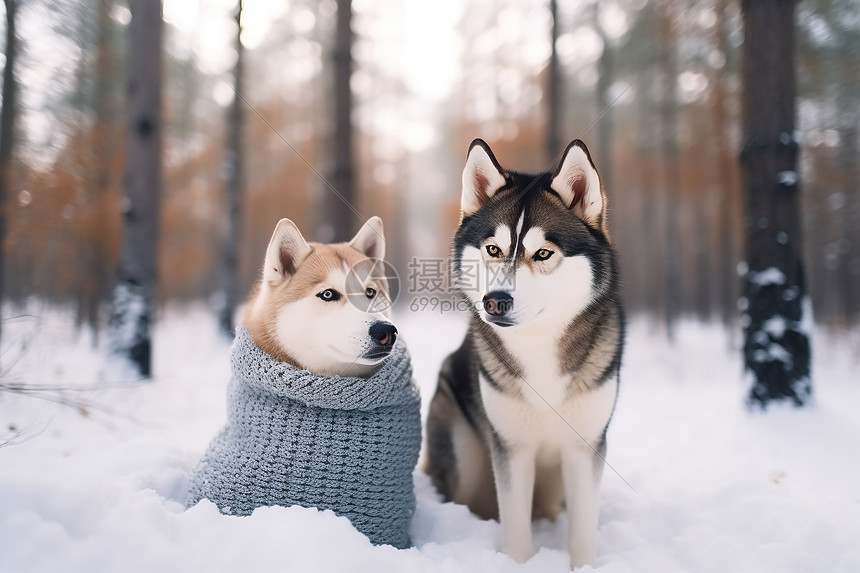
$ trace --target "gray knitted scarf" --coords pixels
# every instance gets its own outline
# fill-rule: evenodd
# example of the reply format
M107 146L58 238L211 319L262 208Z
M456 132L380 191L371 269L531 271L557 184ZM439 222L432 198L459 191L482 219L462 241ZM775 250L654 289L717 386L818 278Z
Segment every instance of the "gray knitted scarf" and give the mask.
M297 505L327 509L347 518L375 544L389 544L399 548L410 547L409 528L415 505L412 472L417 462L421 439L419 392L412 379L411 357L400 339L380 370L369 378L319 376L278 361L256 347L246 329L238 330L231 352L233 376L228 387L228 421L209 447L190 477L189 507L204 498L213 501L224 514L249 515L256 507Z

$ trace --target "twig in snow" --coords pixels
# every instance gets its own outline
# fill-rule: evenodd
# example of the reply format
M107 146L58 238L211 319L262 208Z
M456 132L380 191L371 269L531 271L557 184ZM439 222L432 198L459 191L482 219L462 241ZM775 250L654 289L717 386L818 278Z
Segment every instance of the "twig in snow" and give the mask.
M92 401L85 400L75 397L74 393L85 392L102 388L75 388L52 386L40 386L0 382L0 392L4 391L44 400L72 407L78 409L82 415L88 415L90 410L96 410L106 414L113 414L112 410L105 406Z
M28 434L28 428L22 429L18 429L13 426L9 428L12 434L8 437L0 439L0 449L7 447L19 445L31 440L45 432L49 424L47 424L37 432Z

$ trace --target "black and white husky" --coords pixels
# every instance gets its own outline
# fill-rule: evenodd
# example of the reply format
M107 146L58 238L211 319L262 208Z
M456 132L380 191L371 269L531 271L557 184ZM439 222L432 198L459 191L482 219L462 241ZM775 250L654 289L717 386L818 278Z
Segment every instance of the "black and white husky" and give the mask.
M529 175L503 169L484 140L472 141L462 178L461 223L454 237L452 279L458 291L472 303L474 313L464 343L444 361L427 422L427 471L445 499L465 504L480 517L500 519L503 551L521 563L533 556L531 518L554 518L566 507L570 526L569 545L572 567L591 563L595 557L599 486L606 448L606 432L616 400L624 331L623 312L618 297L617 261L607 231L605 192L585 144L576 139L567 147L558 171Z

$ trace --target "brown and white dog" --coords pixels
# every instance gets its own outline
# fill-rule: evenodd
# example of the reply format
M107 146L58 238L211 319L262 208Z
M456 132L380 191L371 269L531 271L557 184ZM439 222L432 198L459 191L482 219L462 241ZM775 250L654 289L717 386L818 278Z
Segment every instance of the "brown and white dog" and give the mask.
M379 368L394 346L398 331L391 321L389 304L376 304L387 299L389 286L383 272L374 272L374 265L369 265L365 272L355 272L356 265L367 259L382 260L386 251L382 221L377 217L371 217L349 243L324 244L306 241L294 223L288 219L281 219L277 225L267 249L262 276L243 311L243 324L257 346L276 359L323 376L370 376Z

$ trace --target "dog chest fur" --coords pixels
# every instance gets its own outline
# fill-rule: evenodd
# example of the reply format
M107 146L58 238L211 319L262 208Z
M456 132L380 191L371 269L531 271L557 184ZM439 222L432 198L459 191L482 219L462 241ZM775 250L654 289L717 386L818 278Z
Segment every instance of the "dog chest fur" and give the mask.
M572 376L562 372L559 339L565 332L564 327L541 324L501 330L498 335L521 368L521 377L512 381L518 392L514 393L499 389L480 375L480 385L483 403L492 426L507 444L522 446L540 453L548 462L557 457L560 446L585 440L592 448L598 446L613 409L617 391L617 381L613 378L588 391L572 391Z

